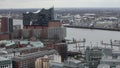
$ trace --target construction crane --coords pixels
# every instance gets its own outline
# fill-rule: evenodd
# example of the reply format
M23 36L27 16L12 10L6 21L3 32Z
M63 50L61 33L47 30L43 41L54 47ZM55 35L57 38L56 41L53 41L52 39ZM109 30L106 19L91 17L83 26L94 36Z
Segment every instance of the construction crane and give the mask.
M72 42L76 44L75 49L76 47L76 51L78 47L80 52L80 48L84 48L85 51L85 44L86 40L85 37L82 41L80 40L81 41L76 41L76 40ZM81 47L80 43L84 43L83 44Z
M80 43L84 43L85 46L86 39L85 38L81 41L82 40L78 41L77 40L73 38L72 42L71 40L68 40L67 44L73 44ZM71 42L70 43L70 41L71 41Z

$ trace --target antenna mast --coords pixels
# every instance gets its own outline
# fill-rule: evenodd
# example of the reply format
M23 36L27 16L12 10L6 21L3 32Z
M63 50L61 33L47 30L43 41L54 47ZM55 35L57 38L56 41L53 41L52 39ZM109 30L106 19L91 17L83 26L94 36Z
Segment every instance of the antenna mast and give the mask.
M52 8L53 10L52 11L53 15L53 19L55 19L55 15L54 11L55 9L54 8L54 4L55 0L52 0L52 4L53 4Z
M8 13L8 18L12 17L11 16L12 7Z

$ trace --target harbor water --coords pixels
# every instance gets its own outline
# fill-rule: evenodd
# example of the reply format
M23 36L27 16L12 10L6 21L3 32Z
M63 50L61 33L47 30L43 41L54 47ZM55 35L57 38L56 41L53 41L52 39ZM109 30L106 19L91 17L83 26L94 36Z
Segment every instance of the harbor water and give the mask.
M66 28L67 34L66 39L73 40L73 38L79 41L79 40L83 40L85 37L86 41L85 46L96 46L103 47L105 46L101 45L101 41L104 41L106 43L110 43L111 38L113 40L120 40L120 32L118 31L114 31L102 30L88 29L74 28ZM13 26L14 25L21 25L21 28L23 28L22 20L14 20ZM68 46L68 50L72 50L75 49L75 45L70 45L72 46ZM79 44L82 45L84 44Z
M101 45L101 41L102 41L106 43L110 43L111 38L113 40L120 40L120 32L118 31L112 31L102 30L88 29L73 28L67 28L67 35L66 39L70 39L71 40L74 38L79 41L79 40L83 40L85 37L86 41L85 46L94 46L103 47L105 46ZM69 48L67 49L71 50L75 48L75 46L73 45L67 47ZM79 45L84 45L82 43Z

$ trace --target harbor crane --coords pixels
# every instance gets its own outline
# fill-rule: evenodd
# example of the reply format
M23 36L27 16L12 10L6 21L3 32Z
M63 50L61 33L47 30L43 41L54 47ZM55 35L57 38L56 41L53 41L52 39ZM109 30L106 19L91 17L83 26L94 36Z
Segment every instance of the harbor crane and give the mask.
M106 43L102 41L101 42L102 45L105 45L105 49L107 45L108 46L112 46L111 47L113 50L113 46L119 47L120 50L120 41L118 40L114 40L113 42L111 38L110 43Z

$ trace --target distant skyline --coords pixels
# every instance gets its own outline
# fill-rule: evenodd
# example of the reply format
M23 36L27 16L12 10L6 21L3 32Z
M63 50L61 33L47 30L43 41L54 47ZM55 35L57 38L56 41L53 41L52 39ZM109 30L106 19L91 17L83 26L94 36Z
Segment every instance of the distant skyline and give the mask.
M100 7L107 8L105 7L112 8L120 8L120 0L0 0L0 9L11 8L48 8L53 6L53 5L57 8L70 7L74 7L79 8L77 7L82 8L96 8Z

